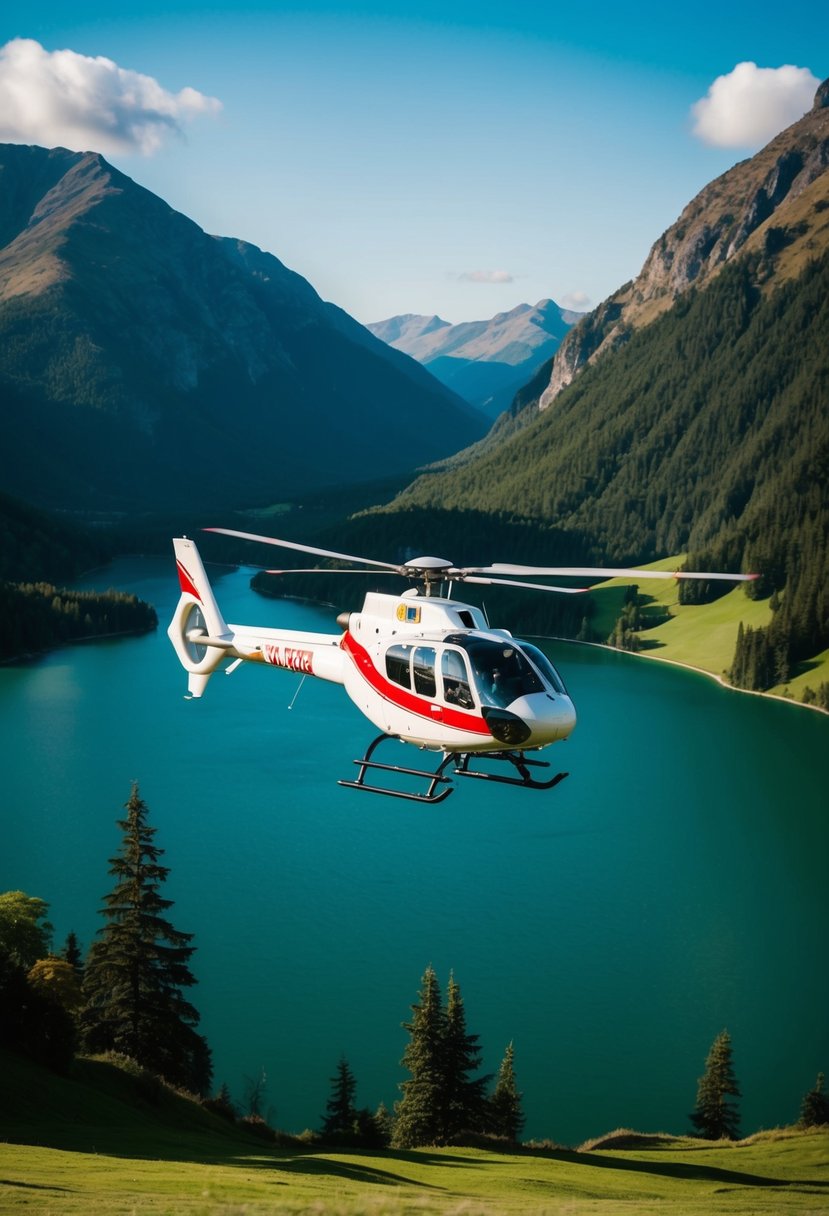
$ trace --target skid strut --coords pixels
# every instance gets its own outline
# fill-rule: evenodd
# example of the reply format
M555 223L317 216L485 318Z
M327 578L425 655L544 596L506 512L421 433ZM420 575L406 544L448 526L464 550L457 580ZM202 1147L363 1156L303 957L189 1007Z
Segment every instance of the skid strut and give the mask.
M533 776L529 768L550 768L549 762L529 758L522 752L503 751L499 752L475 754L464 753L457 757L458 763L454 770L455 775L498 782L526 788L542 790L551 789L568 776L567 772L561 772L546 780L537 780ZM520 776L507 775L469 768L470 761L474 758L510 763Z
M356 780L339 779L338 784L356 789L415 801L435 804L443 801L453 792L452 777L445 775L446 768L452 763L454 775L502 783L524 788L542 790L551 789L569 775L561 772L546 780L539 780L530 772L531 768L550 768L549 762L528 758L523 752L507 751L484 753L446 753L433 771L383 763L372 759L376 749L385 740L398 738L384 733L373 740L362 759L353 761L360 768ZM379 784L369 784L366 779L369 772L395 773L429 782L425 792L410 792ZM513 771L507 774L469 768L473 759L510 765Z
M396 737L384 733L374 739L367 749L364 758L353 762L359 766L359 772L356 780L352 781L342 779L338 780L338 784L365 791L388 795L414 801L434 803L442 802L454 791L450 778L443 775L443 770L454 760L459 758L453 753L445 754L435 770L431 771L381 763L371 759L380 742ZM366 784L366 776L369 771L392 772L422 779L429 782L426 792L409 792L379 785Z

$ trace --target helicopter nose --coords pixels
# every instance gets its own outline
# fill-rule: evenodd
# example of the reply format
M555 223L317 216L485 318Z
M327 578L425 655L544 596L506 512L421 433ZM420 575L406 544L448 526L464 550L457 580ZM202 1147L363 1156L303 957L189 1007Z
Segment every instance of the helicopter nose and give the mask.
M527 737L521 742L542 746L567 738L576 725L576 716L573 704L569 697L562 695L554 697L547 693L533 695L514 701L510 707L513 716L518 717L527 730Z

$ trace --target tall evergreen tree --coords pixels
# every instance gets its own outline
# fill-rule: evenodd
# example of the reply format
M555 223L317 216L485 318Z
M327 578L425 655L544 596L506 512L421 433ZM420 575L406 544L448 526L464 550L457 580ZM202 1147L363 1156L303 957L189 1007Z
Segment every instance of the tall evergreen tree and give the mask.
M354 1135L357 1110L355 1105L356 1081L346 1059L342 1057L338 1063L336 1075L331 1080L331 1095L327 1103L326 1114L323 1121L322 1134L326 1139L346 1137Z
M411 1022L402 1024L411 1036L400 1064L411 1073L411 1078L401 1083L402 1097L395 1106L396 1116L392 1146L403 1148L438 1143L442 1132L445 1016L436 974L430 964L421 980L420 1003L412 1006L413 1016Z
M489 1078L472 1078L471 1074L479 1068L481 1051L478 1045L478 1036L467 1032L464 1004L460 989L451 973L448 984L444 1034L441 1115L441 1139L444 1144L460 1132L483 1130L486 1105L485 1088Z
M703 1138L715 1140L724 1138L736 1140L739 1136L739 1117L736 1104L728 1102L728 1097L740 1097L740 1091L733 1071L731 1037L726 1029L715 1038L706 1060L705 1074L699 1079L696 1106L690 1117L694 1126Z
M525 1122L521 1106L521 1095L518 1090L514 1070L514 1047L511 1041L507 1047L499 1069L496 1085L489 1101L490 1129L496 1135L504 1137L513 1143L517 1142Z
M70 931L67 936L65 944L61 953L61 957L72 966L79 981L82 981L84 968L82 953L77 936L74 931Z
M829 1099L824 1091L824 1073L819 1073L814 1087L804 1095L801 1105L799 1124L804 1127L810 1127L821 1126L829 1124Z
M148 810L135 783L126 806L126 818L117 822L124 835L119 853L110 860L110 873L117 880L101 911L106 922L90 951L84 978L85 1006L81 1021L84 1045L87 1051L115 1050L129 1056L167 1080L197 1092L206 1092L212 1072L208 1044L195 1030L200 1016L181 991L196 983L188 964L195 948L189 944L193 936L175 929L165 915L173 902L162 897L159 891L170 870L158 863L163 851L152 842L157 830L147 824Z

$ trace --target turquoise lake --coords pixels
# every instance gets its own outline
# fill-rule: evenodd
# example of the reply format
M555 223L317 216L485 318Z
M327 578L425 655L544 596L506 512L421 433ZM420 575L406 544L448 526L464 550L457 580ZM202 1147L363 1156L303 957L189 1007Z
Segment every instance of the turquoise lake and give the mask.
M724 1026L732 1035L744 1133L796 1119L801 1096L829 1066L828 717L771 701L729 692L705 677L619 653L567 643L547 644L580 713L574 736L545 755L572 775L548 794L468 780L436 808L370 796L337 786L375 733L338 687L307 680L291 709L299 676L250 666L213 678L202 701L185 701L186 680L164 632L179 592L171 558L122 559L84 584L126 588L155 604L161 624L156 634L66 648L30 664L0 669L1 822L0 890L20 889L49 901L58 948L73 929L87 948L102 922L98 909L111 886L107 863L121 842L116 823L136 779L171 872L166 888L175 927L195 934L193 997L214 1056L215 1085L226 1080L235 1098L265 1069L269 1121L292 1132L320 1125L338 1059L345 1054L357 1079L359 1106L394 1105L408 1018L425 968L432 963L444 988L452 969L464 995L469 1029L480 1036L486 1072L495 1073L510 1039L527 1119L524 1135L573 1143L618 1127L685 1132L709 1045ZM250 569L212 575L227 620L336 632L335 611L257 597L249 588Z

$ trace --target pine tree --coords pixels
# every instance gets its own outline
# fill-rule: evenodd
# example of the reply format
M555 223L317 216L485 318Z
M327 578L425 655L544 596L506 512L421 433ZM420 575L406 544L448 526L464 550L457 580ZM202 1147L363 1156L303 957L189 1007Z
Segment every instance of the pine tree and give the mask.
M346 1059L342 1057L338 1063L336 1075L331 1080L332 1091L327 1105L321 1133L324 1138L331 1139L354 1136L357 1111L354 1101L356 1089L356 1081Z
M74 931L70 931L67 936L63 950L61 952L61 957L72 966L79 981L82 981L84 968L82 953L77 936Z
M483 1129L486 1104L485 1089L489 1077L474 1079L469 1075L479 1068L481 1051L477 1044L479 1036L467 1033L463 996L451 973L448 985L444 1033L441 1115L441 1142L446 1143L461 1131L477 1131Z
M727 1102L728 1097L741 1097L733 1070L731 1037L726 1029L715 1038L706 1060L705 1074L699 1079L696 1106L690 1118L698 1132L703 1138L715 1140L724 1138L736 1140L739 1136L739 1118L736 1104Z
M400 1064L411 1073L410 1079L401 1083L402 1097L395 1107L396 1115L392 1147L405 1148L438 1143L442 1132L444 1040L445 1019L436 974L430 964L421 980L420 1003L412 1006L413 1014L411 1022L402 1024L411 1036Z
M383 1147L388 1146L392 1142L394 1127L394 1117L382 1100L373 1115L374 1122L378 1129Z
M507 1047L499 1071L495 1088L489 1100L490 1130L496 1135L501 1136L514 1143L517 1141L525 1122L521 1106L521 1095L518 1090L514 1070L514 1044L510 1042Z
M80 1021L86 1051L114 1050L129 1056L170 1082L202 1093L206 1091L211 1077L210 1051L205 1041L194 1029L200 1017L181 992L196 983L188 965L195 948L189 944L193 936L175 929L164 915L173 904L158 893L169 872L158 860L163 853L152 841L156 830L147 824L148 809L134 783L126 808L127 818L117 821L124 838L119 853L110 860L110 873L117 880L101 911L106 921L90 951L84 979L85 1007Z
M824 1092L824 1073L819 1073L814 1087L804 1095L801 1105L800 1118L799 1122L802 1127L814 1127L829 1124L829 1099Z
M230 1122L234 1122L238 1116L238 1112L229 1088L226 1082L222 1082L221 1086L213 1098L205 1101L206 1107L223 1118Z

